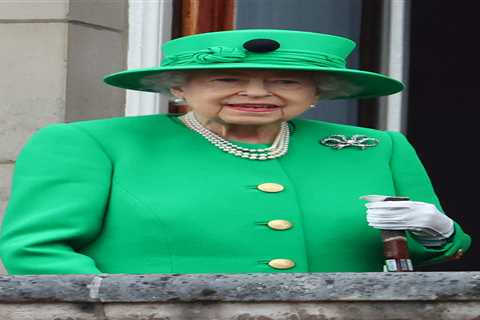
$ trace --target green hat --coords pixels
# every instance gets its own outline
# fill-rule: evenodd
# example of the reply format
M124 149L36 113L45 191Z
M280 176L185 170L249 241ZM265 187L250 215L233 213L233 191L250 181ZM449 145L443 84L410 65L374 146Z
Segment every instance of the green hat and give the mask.
M259 29L244 29L239 30L205 33L182 37L166 42L163 46L163 59L159 67L126 70L106 76L103 80L108 84L123 88L157 93L163 84L157 83L153 89L151 79L160 73L171 71L221 69L264 69L317 71L335 76L344 85L355 89L334 97L336 99L373 97L387 95L401 91L405 87L401 82L381 74L353 69L346 68L346 58L355 47L355 43L349 39L342 37L319 33L285 30Z

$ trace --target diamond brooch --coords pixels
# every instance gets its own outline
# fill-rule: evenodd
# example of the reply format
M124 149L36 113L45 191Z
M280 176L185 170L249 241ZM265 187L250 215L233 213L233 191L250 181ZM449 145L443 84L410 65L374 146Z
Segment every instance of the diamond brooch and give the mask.
M335 134L337 135L332 135L327 137L320 140L320 143L326 146L330 147L334 149L342 149L346 147L354 147L359 148L364 151L366 148L373 147L377 146L379 144L379 140L375 138L371 138L364 135L354 135L350 138L343 135Z

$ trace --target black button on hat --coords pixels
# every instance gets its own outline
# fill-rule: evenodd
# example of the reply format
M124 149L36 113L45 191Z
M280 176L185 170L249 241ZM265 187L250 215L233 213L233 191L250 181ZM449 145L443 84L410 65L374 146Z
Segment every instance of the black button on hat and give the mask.
M243 46L246 50L259 53L270 52L276 50L280 47L280 43L274 40L270 39L253 39L244 43Z

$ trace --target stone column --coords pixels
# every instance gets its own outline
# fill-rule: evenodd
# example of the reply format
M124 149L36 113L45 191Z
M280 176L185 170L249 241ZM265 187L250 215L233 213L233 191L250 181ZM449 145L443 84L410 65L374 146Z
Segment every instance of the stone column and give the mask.
M1 0L0 5L0 37L1 41L0 62L0 222L8 200L12 173L16 157L24 144L34 131L51 123L123 116L125 107L125 94L123 90L103 85L102 80L104 75L124 69L126 65L128 26L128 0Z

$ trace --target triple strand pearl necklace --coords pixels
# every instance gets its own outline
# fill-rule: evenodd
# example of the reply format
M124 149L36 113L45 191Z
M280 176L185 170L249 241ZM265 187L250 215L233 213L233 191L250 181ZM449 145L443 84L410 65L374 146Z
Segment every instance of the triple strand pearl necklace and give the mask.
M280 130L270 147L261 149L253 149L242 147L231 142L216 134L202 125L196 118L193 112L189 112L180 118L185 125L201 135L218 148L226 152L239 157L256 160L266 160L280 157L287 153L289 144L290 132L287 122L282 122Z

